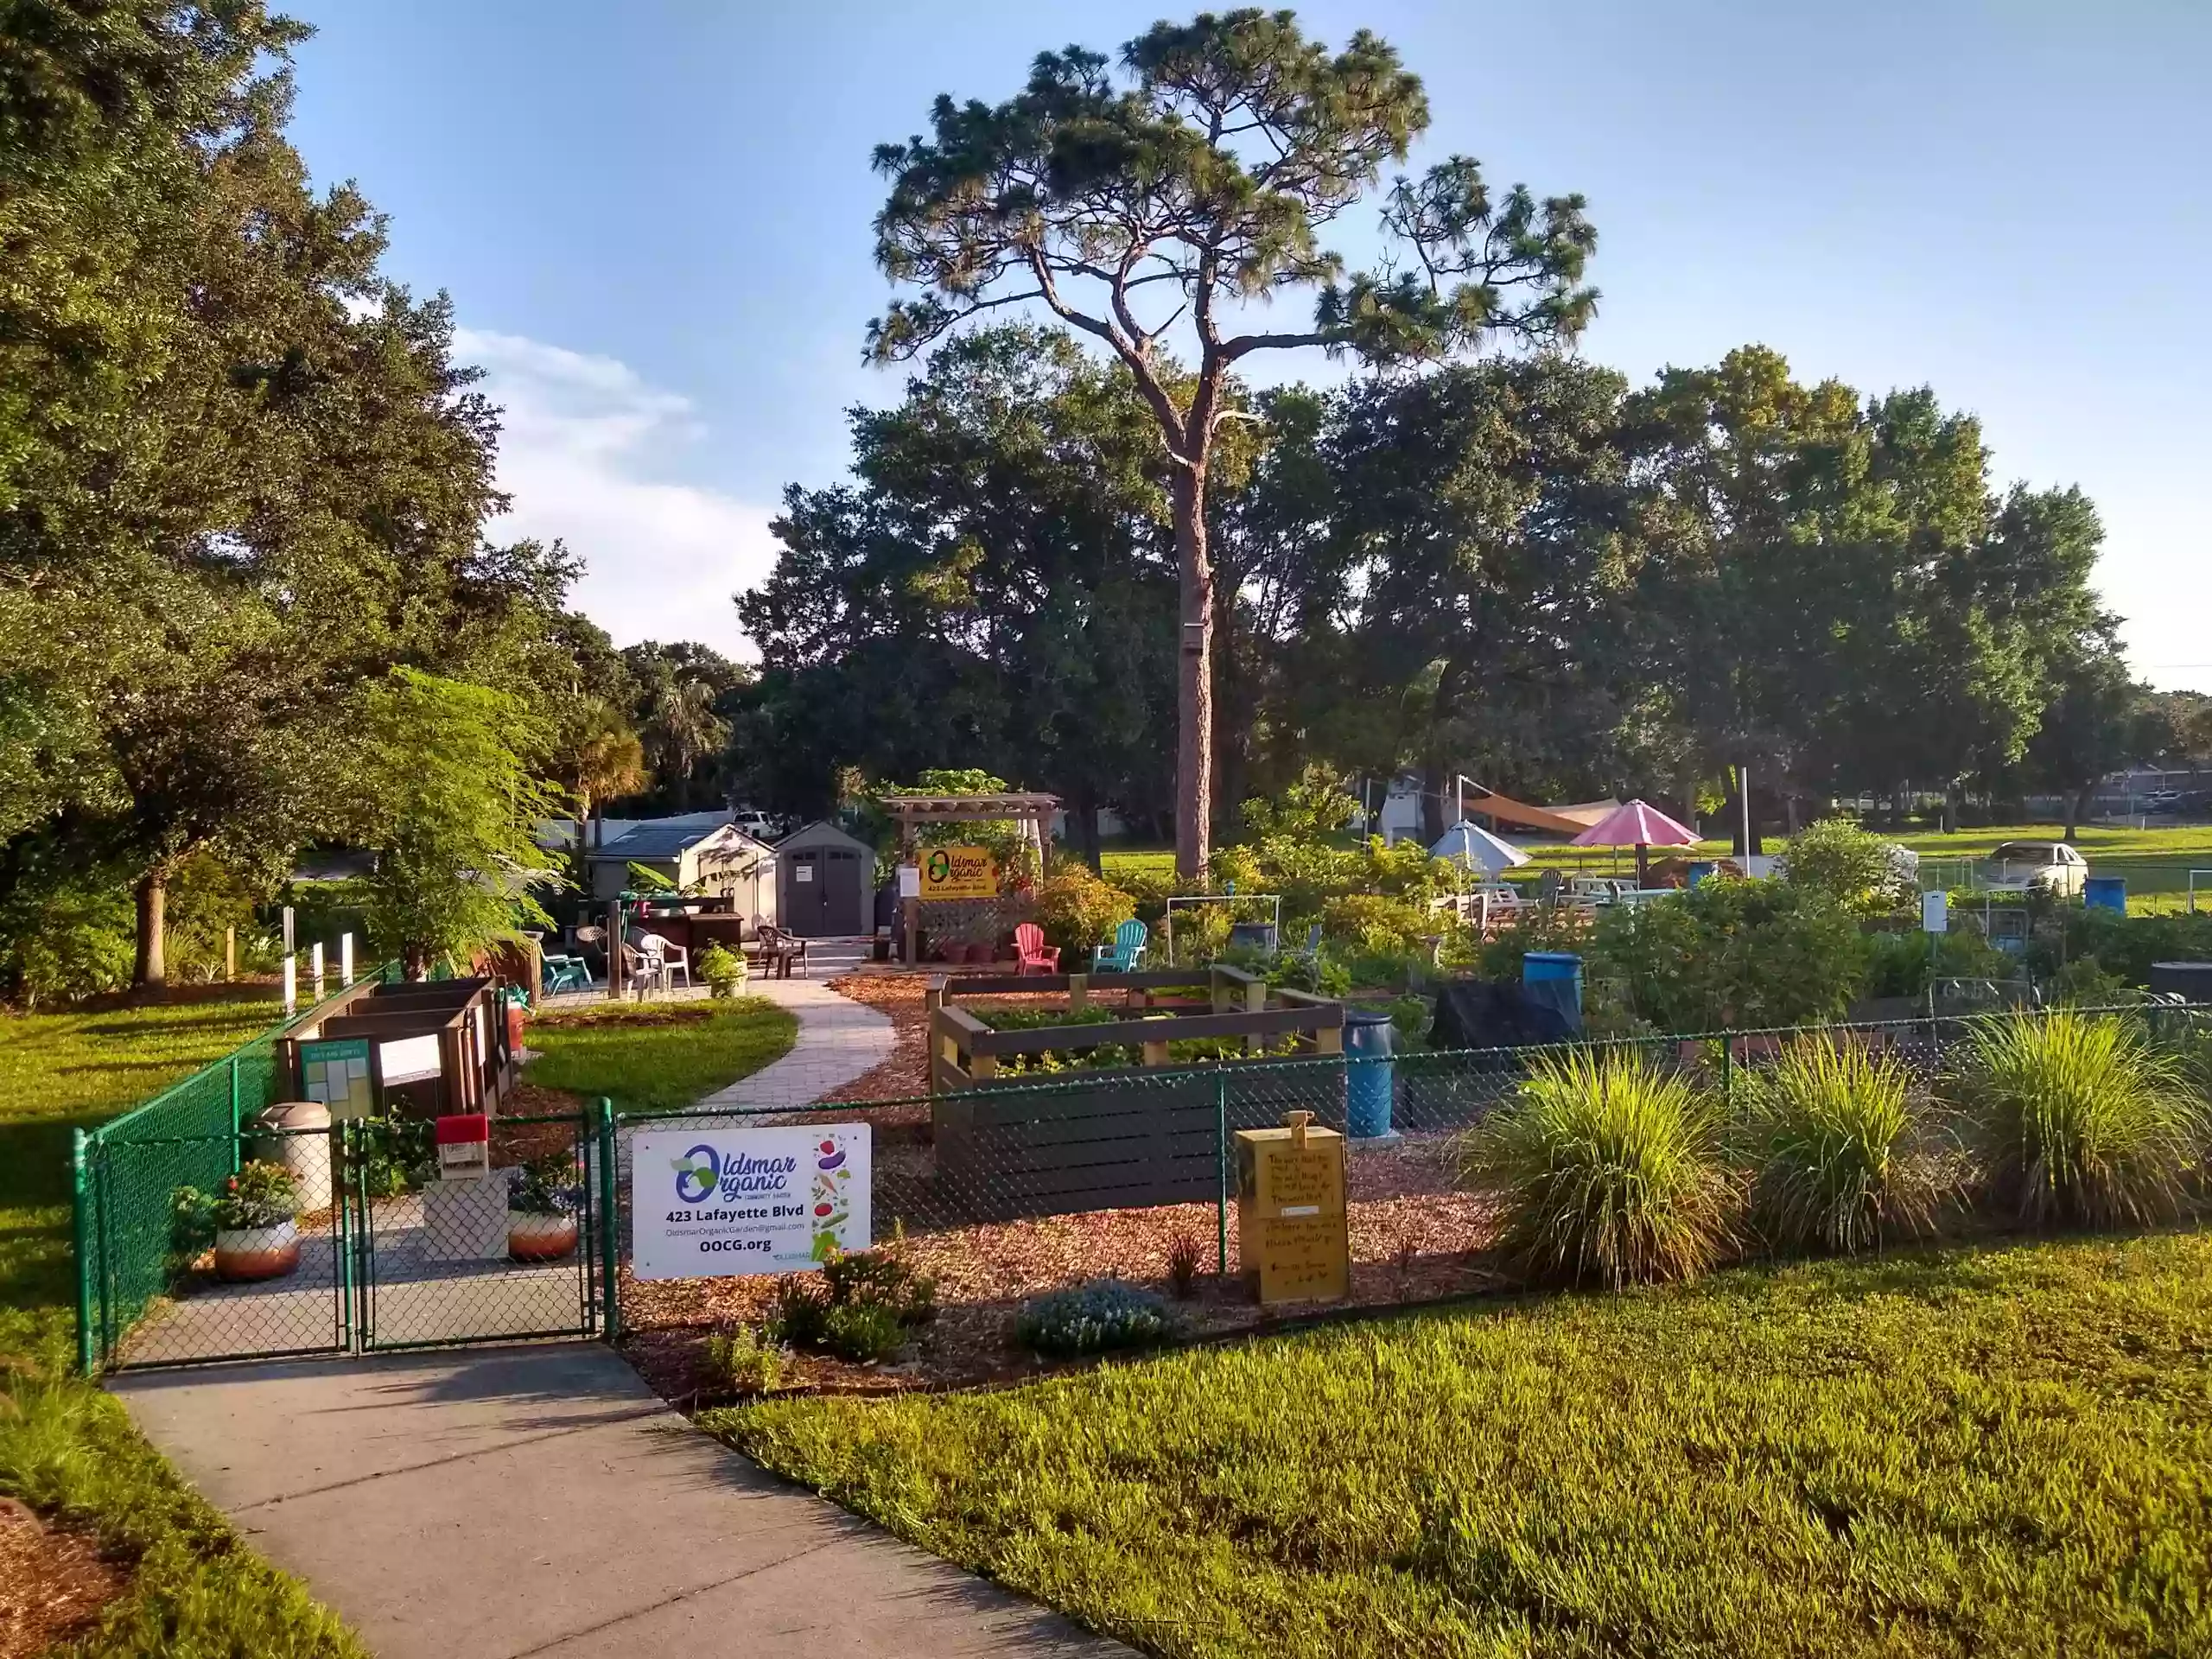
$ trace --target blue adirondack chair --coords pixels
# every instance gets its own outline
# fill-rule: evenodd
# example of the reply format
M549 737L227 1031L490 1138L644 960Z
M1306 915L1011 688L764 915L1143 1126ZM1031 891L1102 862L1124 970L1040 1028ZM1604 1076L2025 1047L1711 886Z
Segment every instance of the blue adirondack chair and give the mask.
M1139 967L1146 949L1148 931L1141 921L1132 918L1119 925L1111 944L1097 944L1094 947L1092 971L1133 972Z

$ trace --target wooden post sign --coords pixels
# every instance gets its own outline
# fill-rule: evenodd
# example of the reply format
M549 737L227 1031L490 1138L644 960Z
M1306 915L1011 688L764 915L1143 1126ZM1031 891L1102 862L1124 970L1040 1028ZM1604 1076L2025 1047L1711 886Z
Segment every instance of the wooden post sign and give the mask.
M1311 1126L1312 1113L1287 1113L1285 1128L1239 1131L1236 1135L1239 1244L1244 1277L1262 1304L1342 1300L1349 1294L1349 1254L1344 1141L1338 1132Z

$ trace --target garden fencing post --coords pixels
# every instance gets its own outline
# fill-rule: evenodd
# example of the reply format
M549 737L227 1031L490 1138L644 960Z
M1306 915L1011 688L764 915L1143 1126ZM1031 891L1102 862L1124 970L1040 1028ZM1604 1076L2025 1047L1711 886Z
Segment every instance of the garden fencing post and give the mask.
M236 1174L241 1167L242 1106L240 1079L238 1057L235 1052L229 1057L227 1065L231 1122L230 1160L232 1173Z
M1723 1042L1722 1067L1724 1104L1732 1110L1733 1055L1733 1039L1732 1033L1724 1029L1722 1035Z
M73 1183L73 1243L77 1272L75 1329L79 1373L87 1376L92 1375L94 1353L92 1297L93 1264L91 1259L88 1207L88 1134L83 1128L73 1129L72 1167Z
M1217 1275L1225 1276L1228 1230L1229 1168L1227 1133L1227 1077L1224 1072L1217 1075L1215 1080L1217 1179Z
M602 1096L598 1103L600 1242L603 1287L603 1336L610 1344L618 1340L621 1331L619 1300L619 1255L616 1160L617 1138L611 1100Z

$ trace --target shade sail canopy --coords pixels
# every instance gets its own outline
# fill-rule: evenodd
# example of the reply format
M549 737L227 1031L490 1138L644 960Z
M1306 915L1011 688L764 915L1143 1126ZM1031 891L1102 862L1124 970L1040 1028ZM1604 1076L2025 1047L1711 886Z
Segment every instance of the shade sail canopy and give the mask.
M1469 821L1452 826L1430 849L1432 855L1494 874L1506 868L1529 863L1529 855Z
M1693 831L1638 798L1625 804L1573 838L1572 845L1593 847L1665 846L1686 846L1694 844L1700 839Z

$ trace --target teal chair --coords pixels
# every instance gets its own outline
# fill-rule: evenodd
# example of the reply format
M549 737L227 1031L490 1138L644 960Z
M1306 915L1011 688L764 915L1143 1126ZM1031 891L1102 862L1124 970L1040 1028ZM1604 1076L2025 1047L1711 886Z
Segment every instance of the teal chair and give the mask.
M1146 949L1148 934L1145 923L1133 918L1118 925L1112 944L1095 944L1092 966L1093 972L1135 972L1140 965Z

